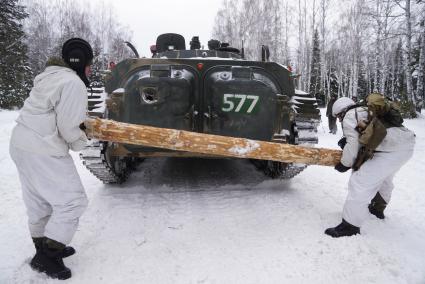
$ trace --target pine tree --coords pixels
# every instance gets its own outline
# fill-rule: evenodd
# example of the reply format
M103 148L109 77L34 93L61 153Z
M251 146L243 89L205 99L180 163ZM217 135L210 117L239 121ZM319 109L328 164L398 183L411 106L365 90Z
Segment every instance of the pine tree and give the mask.
M395 51L395 61L394 66L395 64L394 77L394 88L393 99L398 100L402 100L403 98L407 98L407 94L405 79L405 75L403 71L404 67L404 60L402 47L402 43L400 40Z
M331 67L329 71L328 77L329 79L329 93L331 97L334 96L339 96L339 90L340 86L338 78L337 71L334 67Z
M0 6L2 10L0 14L0 108L4 108L9 109L22 106L31 86L31 80L32 76L31 71L28 65L28 59L26 54L27 48L24 42L25 36L23 29L22 22L28 15L25 11L24 7L18 4L18 0L0 0Z
M97 36L96 38L93 45L93 50L94 56L93 63L91 67L91 74L89 80L91 83L91 87L96 87L96 88L105 86L104 85L102 72L106 69L107 63L106 63L102 54L102 49L103 49L101 45L100 40Z
M359 60L358 63L359 72L358 73L358 84L357 95L357 99L360 100L364 99L368 94L368 89L367 82L365 74L366 72L366 68L362 60Z
M395 67L393 76L394 76L393 80L394 88L393 99L399 103L401 109L399 110L404 118L416 118L415 106L413 102L409 99L408 94L406 74L405 69L404 71L405 65L405 58L403 52L403 48L400 40L395 51L395 56L394 63Z
M310 86L310 91L309 89L310 94L314 95L321 92L321 65L320 56L319 37L317 29L315 29L313 40L312 61L311 65Z
M420 113L425 100L425 16L423 16L424 18L421 23L421 34L419 48L419 55L417 71L417 98L419 103L417 109Z

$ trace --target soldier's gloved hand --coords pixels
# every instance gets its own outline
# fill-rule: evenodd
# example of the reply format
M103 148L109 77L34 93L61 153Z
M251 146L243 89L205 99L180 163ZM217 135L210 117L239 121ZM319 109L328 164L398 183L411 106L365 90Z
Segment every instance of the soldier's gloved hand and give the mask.
M338 142L338 146L342 149L344 149L345 146L347 142L346 137L342 137Z
M336 170L339 172L343 173L349 170L351 168L349 167L344 166L340 161L335 167L335 171Z
M81 130L83 131L85 135L87 140L91 140L91 139L87 137L87 128L84 123L84 122L79 125L80 130Z
M85 132L86 128L87 129L84 123L81 123L79 126L80 129Z

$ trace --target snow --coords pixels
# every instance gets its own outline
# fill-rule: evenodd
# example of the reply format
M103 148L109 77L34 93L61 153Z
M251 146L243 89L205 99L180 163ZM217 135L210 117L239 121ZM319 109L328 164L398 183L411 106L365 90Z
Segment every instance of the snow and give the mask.
M294 104L293 107L298 107L295 105L303 104L302 100L303 101L316 101L316 99L311 97L305 97L293 96L290 101L290 102ZM315 105L317 108L317 103L312 104ZM301 100L301 102L297 101L300 100Z
M277 62L278 65L284 68L290 72L292 72L292 69L289 67L285 65L278 63Z
M64 260L72 270L74 276L65 283L425 283L425 197L423 186L425 182L425 117L413 120L408 120L404 123L418 135L414 158L396 175L393 199L386 212L387 218L382 221L371 216L363 226L361 235L348 238L333 239L323 234L324 229L340 223L342 206L346 196L349 173L340 174L330 167L311 166L291 181L267 180L246 160L188 159L147 159L124 186L107 186L98 181L82 166L77 153L72 154L91 203L81 219L79 229L72 243L78 253ZM16 170L8 154L8 144L17 111L0 111L0 283L58 283L31 270L28 264L34 252L26 224L26 213L21 197L20 186ZM341 133L329 135L325 119L319 127L320 147L335 147Z
M229 149L228 151L231 153L237 154L241 156L244 156L259 148L260 146L257 142L250 140L249 139L244 147L239 146L235 146Z
M316 101L316 98L310 97L305 97L293 96L293 98L296 102L297 99L304 100Z
M97 102L96 106L95 104L92 111L94 111L100 113L104 113L106 108L106 99L108 95L104 90L103 88L97 88L98 91L101 91L101 93L95 93L94 96L95 98L91 97L93 96L89 94L88 101L92 101ZM120 90L121 89L118 89L114 91L114 93Z
M124 94L125 93L125 89L123 88L119 88L115 90L111 93L116 94Z
M310 94L306 92L299 89L295 89L295 94L298 95L307 95Z

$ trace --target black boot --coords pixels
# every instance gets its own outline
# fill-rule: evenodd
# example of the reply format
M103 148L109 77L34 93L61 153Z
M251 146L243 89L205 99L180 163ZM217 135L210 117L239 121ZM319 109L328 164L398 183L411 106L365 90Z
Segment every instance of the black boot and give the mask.
M337 226L333 228L329 228L325 230L325 234L329 235L335 238L347 236L351 236L353 235L360 234L360 228L350 224L343 219L342 218L342 223Z
M63 250L62 252L62 256L60 257L65 258L74 255L76 252L74 248L70 246L66 246ZM45 237L41 237L39 238L32 238L33 242L35 246L37 252L40 248L41 250L43 239L44 241Z
M369 212L374 215L378 218L380 219L384 219L385 218L384 211L387 205L386 201L383 199L379 192L375 195L375 196L371 201L371 202L368 206Z
M44 238L41 243L41 248L39 248L30 263L30 265L33 269L43 273L46 273L49 277L61 280L67 279L71 277L71 273L70 269L65 266L62 259L62 255L65 245L56 241L46 238Z

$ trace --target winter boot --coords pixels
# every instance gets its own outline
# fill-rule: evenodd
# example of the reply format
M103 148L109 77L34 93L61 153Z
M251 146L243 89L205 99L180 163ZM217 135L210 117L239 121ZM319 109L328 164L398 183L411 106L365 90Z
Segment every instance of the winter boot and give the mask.
M375 195L375 196L371 201L371 202L368 206L369 212L374 215L378 218L380 219L384 219L385 218L384 211L387 205L386 201L383 199L379 192Z
M63 250L62 252L62 256L60 257L65 258L74 255L76 252L74 248L70 246L66 246ZM39 238L32 238L33 242L35 246L37 252L40 248L41 250L43 239L44 241L45 237L41 237Z
M67 279L71 277L71 273L70 269L65 266L62 259L62 256L65 245L56 241L46 238L44 238L41 244L41 248L39 248L30 263L30 266L35 270L40 272L45 273L50 277L56 279L63 280Z
M333 228L329 228L325 230L325 234L329 235L335 238L347 236L351 236L353 235L360 234L360 228L352 225L344 220L345 219L342 219L342 223L337 226Z

